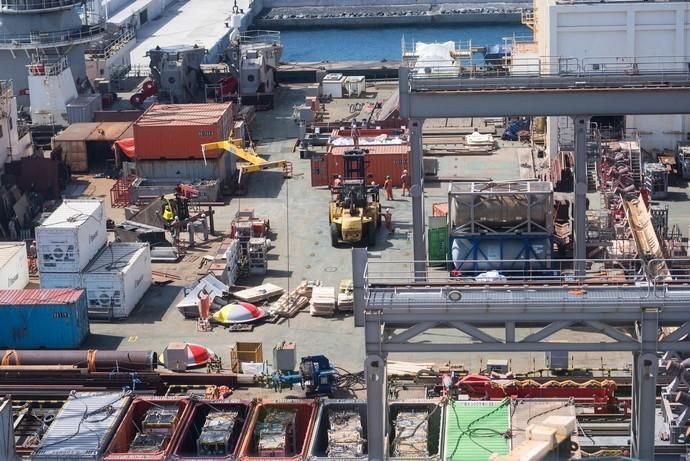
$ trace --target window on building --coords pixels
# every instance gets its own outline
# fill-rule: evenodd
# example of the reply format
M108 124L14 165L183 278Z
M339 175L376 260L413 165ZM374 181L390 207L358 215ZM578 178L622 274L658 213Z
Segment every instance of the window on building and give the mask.
M0 138L4 137L3 136L3 128L1 124L0 126Z

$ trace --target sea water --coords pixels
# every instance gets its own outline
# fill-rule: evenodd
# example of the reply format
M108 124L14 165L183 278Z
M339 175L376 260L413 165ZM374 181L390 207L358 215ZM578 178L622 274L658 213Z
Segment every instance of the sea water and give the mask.
M486 46L504 43L504 37L532 37L532 31L525 26L517 23L509 24L493 24L449 25L439 26L433 25L415 26L411 25L390 27L341 29L331 28L315 28L281 31L281 38L284 48L282 61L287 62L355 61L401 60L401 41L404 36L406 42L442 42L451 41L467 43L470 39L473 47Z

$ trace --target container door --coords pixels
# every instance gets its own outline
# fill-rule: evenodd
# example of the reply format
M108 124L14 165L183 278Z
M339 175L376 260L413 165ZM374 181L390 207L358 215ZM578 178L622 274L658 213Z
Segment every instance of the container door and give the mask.
M432 265L443 265L448 258L448 232L445 217L429 217L428 242L428 247L429 263Z
M311 183L312 187L325 186L329 185L330 183L328 172L327 156L324 155L320 156L312 157L311 162Z

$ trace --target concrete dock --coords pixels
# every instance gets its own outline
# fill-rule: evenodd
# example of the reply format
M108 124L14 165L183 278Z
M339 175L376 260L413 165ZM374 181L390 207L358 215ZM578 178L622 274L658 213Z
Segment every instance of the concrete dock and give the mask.
M531 10L532 2L484 2L480 3L460 2L437 5L426 4L406 5L394 5L378 4L374 6L349 6L345 5L333 6L284 7L264 8L258 15L254 21L255 26L266 29L290 29L314 27L373 27L411 25L497 23L520 23L522 10Z

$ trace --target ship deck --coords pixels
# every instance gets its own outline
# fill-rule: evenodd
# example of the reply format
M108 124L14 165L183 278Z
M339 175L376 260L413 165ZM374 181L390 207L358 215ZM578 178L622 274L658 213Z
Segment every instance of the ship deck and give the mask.
M150 59L146 56L147 51L158 46L162 48L180 45L197 45L209 50L208 62L217 62L217 54L224 49L227 44L227 38L231 30L225 25L231 13L233 3L223 0L190 0L174 2L166 8L162 15L155 19L151 20L137 31L137 46L131 51L131 62L133 67L142 66L147 67ZM238 7L247 11L249 0L237 0ZM130 8L125 8L120 14L124 14Z

